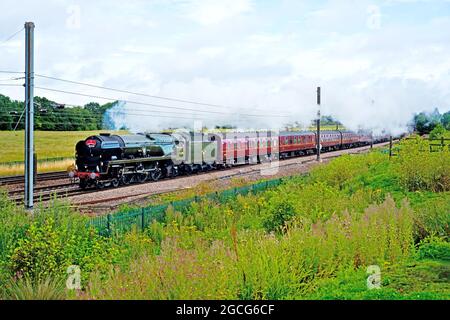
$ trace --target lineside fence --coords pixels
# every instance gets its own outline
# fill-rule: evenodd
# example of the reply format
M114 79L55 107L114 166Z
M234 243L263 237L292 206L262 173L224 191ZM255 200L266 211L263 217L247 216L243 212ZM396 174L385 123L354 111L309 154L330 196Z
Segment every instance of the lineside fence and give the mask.
M126 211L93 218L89 221L89 225L94 227L101 235L109 236L120 233L129 231L134 228L138 228L143 230L150 225L154 221L160 222L164 221L167 209L171 207L176 211L184 213L189 209L192 203L197 203L202 201L208 199L222 203L229 201L240 195L244 196L250 194L255 194L278 186L294 177L286 177L277 179L260 182L252 185L238 187L191 198L172 202L165 204L155 205Z
M432 153L437 152L441 152L445 150L450 150L450 138L446 138L442 137L440 138L436 138L432 139L430 138L422 140L427 142L428 142L428 148L423 148L423 146L418 150L421 152L428 152ZM398 156L401 151L401 147L399 146L394 146L390 143L389 149L383 152L384 153L389 153L390 157L394 156ZM400 140L416 140L418 141L417 142L421 141L421 140L417 140L418 138L412 137L407 137Z
M446 138L442 137L441 138L433 139L429 139L430 143L429 145L430 151L430 152L434 152L443 151L445 148L446 146L450 151L450 138Z

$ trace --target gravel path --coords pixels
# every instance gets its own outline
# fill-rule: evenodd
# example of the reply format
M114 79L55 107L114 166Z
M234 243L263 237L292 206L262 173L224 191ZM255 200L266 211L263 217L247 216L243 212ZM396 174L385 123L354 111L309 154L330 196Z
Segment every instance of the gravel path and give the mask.
M162 180L156 183L152 183L136 184L116 189L111 188L96 192L73 196L68 199L72 205L78 207L83 211L89 213L98 214L109 211L125 203L133 204L144 201L149 196L192 188L203 182L213 181L219 186L229 184L231 178L242 177L249 181L264 179L274 179L278 177L289 176L308 172L313 167L320 164L315 161L317 155L311 155L280 161L277 167L272 164L245 165L227 170L219 170L197 175L179 177L175 179ZM365 147L343 150L322 154L322 162L325 163L336 157L345 154L352 154L370 151L370 146ZM374 145L374 149L388 145L388 143Z

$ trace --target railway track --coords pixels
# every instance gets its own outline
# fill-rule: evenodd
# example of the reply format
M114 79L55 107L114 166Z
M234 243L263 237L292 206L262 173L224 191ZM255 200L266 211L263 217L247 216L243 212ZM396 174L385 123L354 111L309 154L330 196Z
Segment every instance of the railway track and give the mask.
M65 198L70 196L74 196L78 195L91 193L99 191L95 189L87 190L82 190L75 184L64 184L55 186L38 188L34 189L34 196L35 200L41 202L45 202L57 198ZM10 199L16 202L16 204L24 204L24 190L17 190L15 191L7 192Z
M45 202L55 198L63 198L92 193L99 192L103 190L110 190L113 188L99 189L89 189L81 190L77 184L70 183L58 184L60 185L37 187L34 188L34 195L35 199L41 202ZM37 181L45 181L66 178L68 174L65 172L53 172L45 174L40 174ZM248 171L233 173L221 177L215 180L223 180L235 177L251 175L260 171L262 169L253 169ZM23 204L24 190L21 189L8 192L9 197L18 204ZM22 178L21 182L23 182L23 176L17 176L13 177L8 177L0 178L0 183L6 181L14 184ZM335 158L340 156L339 151L326 152L327 156L327 159ZM353 153L358 153L366 151L368 147L363 147L359 148L355 148ZM289 164L280 164L279 168L299 165L299 163L291 163ZM139 183L133 183L135 184L121 186L113 189L119 189L137 185ZM209 174L215 171L206 171L193 175L202 175ZM304 160L300 164L312 162L316 160ZM250 168L259 166L261 164L251 164ZM230 170L239 168L238 166L222 170ZM242 165L243 168L249 168L249 166L250 165ZM280 160L282 162L293 158L289 158ZM91 201L94 203L105 201L104 199L101 201ZM130 196L120 196L120 198L126 198ZM385 142L378 145L381 146L385 145ZM295 158L301 158L301 156Z
M37 181L35 182L48 181L65 178L69 177L66 171L56 171L58 172L53 172L43 173L37 174ZM0 177L0 186L11 185L19 184L24 183L24 176L20 175L21 176L10 176Z

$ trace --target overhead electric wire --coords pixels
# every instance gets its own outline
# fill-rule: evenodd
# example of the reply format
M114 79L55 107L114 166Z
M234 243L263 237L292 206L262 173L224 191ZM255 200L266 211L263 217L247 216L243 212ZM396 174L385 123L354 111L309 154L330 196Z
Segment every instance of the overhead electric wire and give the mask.
M70 112L71 108L59 109L53 110L46 107L42 107L34 112L40 116L55 116L53 117L64 116L70 117L77 116L81 116L90 118L91 117L103 118L105 114L94 112L90 115L75 112ZM150 113L150 110L143 110L133 109L130 111L139 112L141 113L135 113L131 112L131 114L128 109L125 115L134 115L138 116L142 115L155 116L155 113ZM191 116L200 116L193 113L185 113L165 111L156 111L159 113L180 115ZM0 111L0 115L2 114L6 115L14 111L19 112L16 110L12 110L8 111ZM73 105L65 104L65 106L70 106L79 107ZM44 108L47 111L39 111Z
M0 41L0 45L2 45L7 42L13 38L22 31L24 30L24 27L21 28L21 29L17 31L1 42Z
M180 110L197 112L217 114L228 115L232 115L248 117L276 117L289 118L292 116L273 115L267 114L269 115L260 115L236 113L227 113L216 111L199 110L195 109L184 108L172 106L154 104L142 102L113 98L87 94L63 90L47 88L45 87L36 86L33 88L37 89L56 92L81 96L112 101L122 101L128 103L134 104L145 105L160 108L164 108Z
M25 79L24 77L13 77L15 78L10 78L0 79L0 81L15 81Z
M0 73L9 74L23 74L26 72L16 71L0 70Z
M132 114L134 115L146 117L153 117L162 118L175 119L194 120L204 120L204 118L188 117L167 116L161 115L149 115L151 114L146 115ZM72 120L76 120L77 119L72 119L68 118L67 121L63 122L57 122L59 121L51 122L37 122L35 123L46 124L73 124L73 123L68 121ZM93 119L88 117L86 118L79 118L78 120L93 120ZM0 122L1 123L15 123L13 122Z
M0 86L13 86L22 87L25 85L17 84L4 84L0 83Z
M223 105L207 103L183 99L167 97L147 94L143 93L120 89L86 83L77 81L58 78L56 77L39 74L35 74L36 78L37 77L53 80L80 85L101 89L106 90L124 93L152 98L165 100L170 101L179 102L211 107L218 108L229 108L232 106L227 106ZM261 109L252 109L257 110L264 111Z

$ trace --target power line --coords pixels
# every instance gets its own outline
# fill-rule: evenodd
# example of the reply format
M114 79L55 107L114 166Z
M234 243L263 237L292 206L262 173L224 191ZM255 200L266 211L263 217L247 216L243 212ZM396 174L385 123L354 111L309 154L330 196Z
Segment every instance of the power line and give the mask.
M15 77L11 78L8 78L0 79L0 81L15 81L23 79L26 79L23 77Z
M39 74L35 74L36 77L59 81L69 83L97 88L112 91L140 96L148 97L158 99L192 104L217 108L231 108L228 106L220 105L194 101L176 98L165 97L163 96L152 95L136 92L108 87L97 85L90 84L82 82L70 80L49 76ZM263 110L259 109L253 109L256 110Z
M17 84L1 84L0 82L0 86L13 86L22 87L25 85Z
M36 113L37 116L42 117L44 116L49 117L53 116L54 117L64 116L71 117L76 117L81 116L79 117L94 118L104 118L105 114L97 113L92 111L92 115L74 112L66 111L53 110L49 111L39 111L39 109ZM126 115L134 115L139 116L143 115L154 116L156 115L153 113L149 113L144 110L140 110L134 109L134 111L138 112L143 111L138 114L126 111ZM167 111L158 111L158 113L171 114L191 116L194 114L184 113L179 113ZM11 113L7 111L0 111L0 115L7 115ZM9 110L12 111L18 111L16 110ZM46 109L44 106L42 109ZM66 106L69 104L65 104ZM82 109L85 110L87 109Z
M1 70L0 69L0 73L13 74L24 74L24 72L15 71Z
M272 115L268 114L268 115L241 114L233 113L227 113L216 111L210 111L185 108L163 105L152 104L148 103L134 101L112 98L86 94L75 92L68 91L35 86L36 90L37 89L56 92L81 96L87 97L107 100L112 101L122 101L127 103L143 105L155 107L160 108L166 108L179 110L199 112L205 113L209 113L227 115L233 115L238 116L236 115L247 117L274 117L289 118L292 116Z
M0 44L4 45L3 44L7 42L13 38L22 31L24 30L24 27L22 27L22 28L11 35L0 43Z
M188 117L168 116L161 115L155 114L130 114L133 115L145 117L152 117L174 119L195 120L204 120L204 118ZM37 124L69 124L74 125L74 123L68 121L77 119L80 120L95 120L89 117L83 118L72 117L75 119L67 119L67 121L63 122L57 122L59 121L51 122L40 122L38 118L37 120L36 118ZM0 122L1 123L14 123L12 122Z

